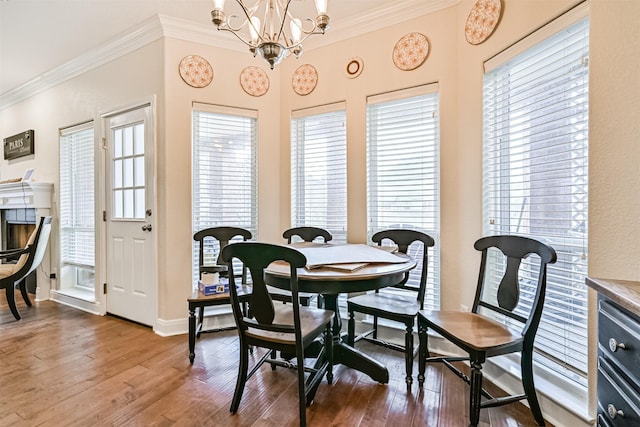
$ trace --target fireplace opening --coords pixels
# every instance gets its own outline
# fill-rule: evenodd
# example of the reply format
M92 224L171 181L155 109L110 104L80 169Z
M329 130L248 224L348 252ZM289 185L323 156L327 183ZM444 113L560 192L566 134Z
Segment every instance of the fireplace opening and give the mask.
M32 233L36 228L35 213L35 209L31 208L25 209L8 209L2 211L1 226L2 224L2 250L22 249L26 246ZM35 293L37 284L36 281L36 272L34 271L26 277L26 283L28 292ZM17 263L19 256L3 259L2 263Z

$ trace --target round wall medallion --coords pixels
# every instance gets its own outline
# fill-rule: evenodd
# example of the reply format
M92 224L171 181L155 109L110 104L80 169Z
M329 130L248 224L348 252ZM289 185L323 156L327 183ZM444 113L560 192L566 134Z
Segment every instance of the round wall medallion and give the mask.
M305 64L296 69L293 75L292 82L292 87L295 92L300 95L306 95L310 93L314 90L316 86L318 81L318 77L317 70L311 64Z
M346 74L348 78L355 78L359 76L363 70L364 64L362 59L358 57L355 57L350 59L346 66Z
M266 94L270 86L270 82L266 72L261 68L253 66L248 66L243 69L240 74L240 83L243 90L248 94L255 97L258 97Z
M405 71L414 70L424 63L429 53L429 43L427 37L420 33L410 33L402 37L395 45L393 51L393 62L398 69Z
M501 16L502 6L501 0L478 0L469 13L465 26L465 36L468 43L475 45L482 43L491 36L498 24Z
M200 56L196 55L189 55L182 59L179 65L179 73L184 82L193 87L200 88L208 86L213 81L213 69L207 60Z

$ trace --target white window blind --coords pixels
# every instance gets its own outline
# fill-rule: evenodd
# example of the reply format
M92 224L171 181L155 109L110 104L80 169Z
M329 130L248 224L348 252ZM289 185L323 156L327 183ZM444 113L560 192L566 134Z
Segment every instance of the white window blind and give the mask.
M257 111L195 104L193 114L193 177L192 192L193 233L205 228L219 226L232 226L247 229L256 237L257 229L256 155L257 145ZM206 263L215 264L218 252L217 242L210 248L205 248ZM193 251L193 271L194 285L198 276L198 244L194 240Z
M332 234L334 243L347 243L347 162L346 137L346 115L344 103L339 103L292 113L291 130L291 227L310 226L324 228Z
M577 383L584 385L587 371L587 292L585 281L587 269L588 149L588 89L589 21L585 18L556 32L496 67L484 76L484 156L484 234L515 234L533 237L552 246L558 254L558 263L549 266L545 307L536 339L536 360ZM531 306L531 295L521 295L521 307ZM521 281L527 281L527 267L523 266L520 277Z
M439 228L440 224L439 163L439 98L437 85L433 84L381 95L369 97L367 101L367 185L368 207L368 239L376 232L388 228L410 228L425 232L435 239L436 247L430 248L425 308L436 309L440 304L439 281ZM409 284L419 286L421 264L411 272ZM409 253L419 261L422 257L421 247L417 253L418 244L409 247ZM402 292L388 289L383 292Z
M78 287L94 290L95 254L94 152L94 131L92 122L73 127L61 130L59 143L60 155L60 180L59 191L60 197L59 216L60 238L60 289Z

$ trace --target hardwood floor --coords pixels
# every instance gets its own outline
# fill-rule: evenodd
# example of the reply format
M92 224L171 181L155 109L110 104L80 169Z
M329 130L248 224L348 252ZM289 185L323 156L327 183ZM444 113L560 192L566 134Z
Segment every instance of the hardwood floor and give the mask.
M237 340L235 331L203 335L196 345L195 365L189 365L187 335L160 337L149 328L116 318L96 316L48 301L36 303L30 308L18 303L23 319L15 322L1 294L0 311L0 426L107 426L293 426L298 424L295 373L281 368L273 372L267 365L248 382L238 414L230 415L229 408L235 385L237 365ZM307 410L309 426L464 426L468 424L467 410L468 386L439 364L428 367L425 390L419 390L415 384L411 392L405 391L403 354L365 343L358 346L389 366L391 382L381 386L357 371L341 366L334 368L334 385L321 384L314 403ZM535 422L528 409L521 403L481 411L482 427L533 426Z

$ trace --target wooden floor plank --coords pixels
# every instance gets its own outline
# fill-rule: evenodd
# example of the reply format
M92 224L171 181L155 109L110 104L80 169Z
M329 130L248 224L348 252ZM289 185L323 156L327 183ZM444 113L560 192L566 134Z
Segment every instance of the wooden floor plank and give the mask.
M273 371L265 365L248 382L237 414L230 414L229 409L236 383L238 360L238 342L235 330L204 335L197 342L195 363L191 365L188 359L187 336L159 337L149 328L117 318L91 315L50 301L38 302L31 308L18 304L24 319L15 322L4 301L0 301L0 356L3 360L2 377L0 381L0 425L5 426L186 426L203 426L274 427L298 425L298 403L295 371L283 368ZM404 359L400 353L361 341L358 348L385 364L390 370L390 384L381 385L359 372L340 365L334 367L334 384L320 384L313 404L307 408L308 426L425 427L464 426L468 421L468 386L447 369L438 364L428 365L424 390L418 388L416 377L410 392L406 391ZM522 403L481 411L481 426L486 427L523 427L536 425L529 411ZM255 361L263 350L256 349L250 360ZM417 362L413 372L417 376Z

